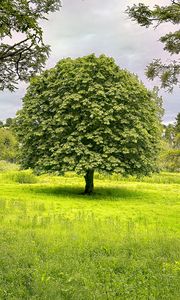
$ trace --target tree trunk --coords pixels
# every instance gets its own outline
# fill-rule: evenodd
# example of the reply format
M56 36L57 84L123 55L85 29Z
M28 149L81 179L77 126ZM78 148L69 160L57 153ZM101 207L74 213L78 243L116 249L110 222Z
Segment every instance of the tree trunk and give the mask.
M87 170L85 177L84 175L86 185L85 188L84 194L91 194L93 193L94 185L93 180L94 170L92 169L88 169L90 170Z

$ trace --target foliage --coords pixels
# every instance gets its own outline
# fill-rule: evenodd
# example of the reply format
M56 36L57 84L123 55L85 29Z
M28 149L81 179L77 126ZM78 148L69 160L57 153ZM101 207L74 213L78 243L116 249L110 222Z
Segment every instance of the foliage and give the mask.
M105 176L102 180L97 180L98 193L91 196L93 202L79 194L80 188L83 184L82 179L77 176L69 177L54 177L45 175L47 182L41 181L35 185L22 185L15 183L10 180L4 183L5 173L0 175L0 212L1 216L0 229L0 299L18 299L91 300L95 299L100 300L110 299L119 300L139 300L152 299L179 300L180 247L179 238L179 193L180 185L169 180L168 184L159 184L159 175L162 179L164 174L156 175L157 180L152 183L137 182L110 180ZM180 175L169 174L169 178L175 177L180 179Z
M180 134L180 113L178 113L176 117L175 128L175 132L176 134Z
M174 125L170 123L170 124L164 126L164 134L163 139L168 143L169 147L173 147L174 143L175 133L174 129Z
M0 128L0 160L5 160L10 162L14 162L15 161L17 157L18 143L16 138L14 134L11 130L3 128Z
M174 148L176 149L180 149L180 133L178 133L175 135L174 144Z
M171 148L180 149L180 113L178 113L176 117L176 120L174 124L172 124L164 125L163 132L163 139L166 143L167 141L168 147L166 148Z
M7 127L11 127L13 123L13 118L9 118L11 117L7 118L5 123L4 126Z
M0 121L0 129L2 127L9 128L13 126L13 124L14 118L8 117L10 118L8 118L4 121Z
M172 0L170 5L162 6L156 5L152 10L148 6L142 3L128 7L127 12L132 20L136 21L142 26L148 27L156 23L156 28L163 23L169 22L174 25L180 24L180 5L179 1ZM161 81L162 88L165 88L172 92L174 85L179 84L180 64L178 60L172 60L169 64L165 64L159 59L154 59L149 65L146 70L146 74L148 78L152 80L157 77L159 77ZM171 55L175 54L179 54L180 50L180 31L179 30L172 32L170 32L160 38L160 40L164 45L164 50L168 51Z
M177 115L175 124L172 124L164 125L163 139L161 145L161 150L159 158L159 165L161 170L164 170L174 172L179 172L180 170L180 119L180 114L178 113Z
M12 171L13 170L18 170L18 168L19 168L17 164L11 163L6 161L0 160L0 172Z
M6 180L11 181L22 184L31 184L36 183L38 182L37 178L33 173L31 170L23 170L25 171L19 170L21 171L13 171L6 173L5 178Z
M176 172L180 172L180 149L173 149L166 151L162 152L160 159L161 169L165 170L166 171Z
M0 46L0 90L8 89L11 91L15 90L18 80L26 80L31 76L42 70L50 50L49 46L45 45L43 41L42 30L39 24L39 20L45 19L48 13L58 10L60 6L60 0L21 0L17 1L11 0L3 0L0 4L0 38L2 42ZM20 40L14 43L14 38L18 36ZM7 37L9 38L9 43L7 38Z
M125 70L121 70L115 63L113 59L102 55L97 59L93 54L86 57L75 59L70 58L59 61L55 67L45 72L40 76L33 79L23 100L23 109L17 114L16 128L21 144L21 162L24 168L34 168L39 172L60 172L73 171L85 175L90 169L110 173L114 172L118 173L135 175L147 174L155 170L156 158L158 151L158 142L160 135L160 128L159 121L160 109L157 103L158 98L154 91L149 92L136 76Z

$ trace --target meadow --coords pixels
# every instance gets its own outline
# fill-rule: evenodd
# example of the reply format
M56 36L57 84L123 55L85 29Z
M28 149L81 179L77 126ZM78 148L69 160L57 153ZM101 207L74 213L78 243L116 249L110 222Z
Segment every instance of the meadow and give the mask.
M111 176L95 175L95 194L90 196L80 195L84 188L84 179L71 172L62 177L44 175L37 178L31 171L22 171L0 168L0 213L1 217L0 228L0 299L13 300L27 299L58 300L70 299L74 300L149 299L178 300L180 296L180 224L179 220L180 186L180 174L164 173L137 180L133 177L128 179L115 175Z

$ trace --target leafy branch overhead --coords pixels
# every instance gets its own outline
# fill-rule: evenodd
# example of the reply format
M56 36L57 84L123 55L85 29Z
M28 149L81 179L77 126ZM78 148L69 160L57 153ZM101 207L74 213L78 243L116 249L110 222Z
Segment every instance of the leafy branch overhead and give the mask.
M132 20L136 21L142 26L148 27L154 25L155 29L156 28L163 23L170 23L177 26L180 22L180 2L172 0L170 5L164 6L155 5L153 9L151 9L146 4L140 3L127 8L127 12ZM175 85L179 84L180 64L179 60L176 59L171 61L170 63L164 63L159 59L155 59L147 66L146 73L147 77L152 80L156 78L160 78L161 82L161 87L167 89L168 91L172 91ZM160 40L164 45L164 50L169 51L170 55L179 54L180 50L180 30L176 30L176 31L168 33L160 38Z
M11 0L3 0L0 4L0 37L1 41L0 48L0 90L8 89L14 91L19 80L28 80L33 75L41 71L49 54L50 48L49 46L44 44L43 39L43 34L42 29L38 23L40 19L47 19L47 14L60 9L60 0L41 0L43 1L35 0L21 0L17 1ZM18 35L19 41L15 43L14 41Z

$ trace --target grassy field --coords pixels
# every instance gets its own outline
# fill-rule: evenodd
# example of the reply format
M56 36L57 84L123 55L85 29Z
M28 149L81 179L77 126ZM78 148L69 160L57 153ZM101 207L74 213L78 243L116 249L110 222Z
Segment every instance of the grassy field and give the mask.
M180 299L180 226L179 218L180 188L180 174L170 174L166 173L137 181L133 178L125 179L118 176L107 177L97 174L95 179L96 193L92 196L84 196L80 194L84 187L83 178L70 173L63 177L42 176L37 178L29 172L11 171L2 170L0 174L0 212L1 216L0 231L0 299L12 300L31 299L53 300L60 299L84 300L95 299L101 300L122 299L176 300Z

